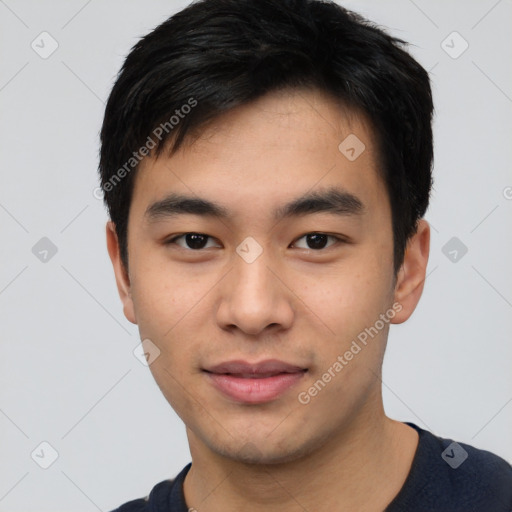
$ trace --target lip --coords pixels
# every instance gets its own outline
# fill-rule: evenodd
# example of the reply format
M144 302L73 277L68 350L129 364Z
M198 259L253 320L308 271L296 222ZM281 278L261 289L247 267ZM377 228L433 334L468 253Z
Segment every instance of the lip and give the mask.
M269 402L276 399L302 379L307 369L274 359L255 363L249 363L241 360L227 361L204 370L212 385L229 398L237 402L253 404Z

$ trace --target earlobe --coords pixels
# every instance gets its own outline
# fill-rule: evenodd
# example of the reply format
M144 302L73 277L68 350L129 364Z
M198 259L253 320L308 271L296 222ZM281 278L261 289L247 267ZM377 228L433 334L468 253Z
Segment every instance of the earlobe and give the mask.
M133 324L137 324L134 305L131 294L131 285L128 273L121 258L119 244L117 234L115 229L115 225L112 221L108 221L106 225L106 235L108 252L113 266L118 292L123 304L123 311L126 318Z
M403 307L396 315L392 321L395 324L403 323L411 316L419 301L423 291L430 246L430 226L423 218L418 221L417 231L409 240L407 245L403 263L398 273L395 288L394 300Z

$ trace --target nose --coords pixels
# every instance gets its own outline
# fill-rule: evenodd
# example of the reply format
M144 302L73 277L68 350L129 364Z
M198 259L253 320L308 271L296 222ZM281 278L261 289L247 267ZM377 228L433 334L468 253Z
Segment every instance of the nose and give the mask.
M220 289L221 299L217 314L217 321L223 329L233 329L238 328L246 334L255 336L261 334L266 330L276 330L287 329L293 324L294 312L292 300L294 295L288 286L282 270L278 264L269 260L265 251L255 261L249 262L236 255L234 259L234 266L223 281Z

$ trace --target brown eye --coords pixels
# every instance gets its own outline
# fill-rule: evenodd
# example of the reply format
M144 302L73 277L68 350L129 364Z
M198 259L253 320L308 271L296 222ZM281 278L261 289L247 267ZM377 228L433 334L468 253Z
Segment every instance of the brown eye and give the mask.
M333 239L335 244L337 240L338 241L342 241L337 237L333 236L322 233L308 233L297 240L305 239L306 243L306 247L298 247L301 248L316 250L321 250L326 248L329 239Z
M205 248L208 242L212 238L208 235L199 233L185 233L187 234L180 235L169 240L166 244L174 244L179 246L185 249L194 250L200 250ZM178 239L182 241L182 243L177 243Z

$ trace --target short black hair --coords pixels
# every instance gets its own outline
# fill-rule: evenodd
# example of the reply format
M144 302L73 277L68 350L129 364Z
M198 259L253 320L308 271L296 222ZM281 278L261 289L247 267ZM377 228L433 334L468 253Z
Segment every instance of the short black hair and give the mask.
M406 42L390 35L373 23L331 1L319 0L198 0L172 16L139 41L131 50L118 75L106 105L102 128L99 170L105 203L116 229L123 263L128 268L127 231L134 176L140 162L148 154L160 155L165 147L171 156L184 141L226 111L248 103L272 91L305 87L319 90L340 100L346 106L364 114L370 121L378 149L379 165L391 205L393 231L395 275L402 263L408 239L416 233L418 220L424 215L428 206L432 182L433 145L432 128L433 102L428 72L405 50Z

